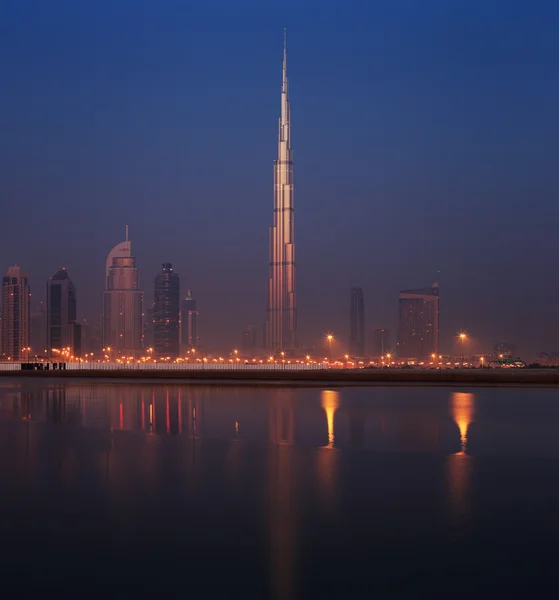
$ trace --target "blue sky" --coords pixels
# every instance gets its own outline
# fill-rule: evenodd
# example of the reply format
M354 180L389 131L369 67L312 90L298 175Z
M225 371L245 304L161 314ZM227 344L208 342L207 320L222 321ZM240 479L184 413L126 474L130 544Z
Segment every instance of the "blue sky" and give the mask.
M30 274L35 300L43 296L46 278L65 264L78 288L80 314L94 320L101 314L104 264L108 250L122 239L128 222L147 302L152 297L152 282L162 262L172 261L185 289L192 286L200 303L202 335L230 346L239 343L242 328L264 318L268 228L272 221L273 175L280 94L283 28L287 26L296 192L296 230L300 335L309 344L328 331L347 337L350 277L364 286L368 326L396 326L398 290L441 282L441 345L450 351L455 331L466 328L483 347L500 340L514 340L527 351L559 349L556 310L559 288L555 271L559 213L555 209L558 187L558 7L554 2L413 0L259 2L103 1L96 2L8 0L0 5L0 117L3 142L0 146L0 196L3 208L0 265L21 264Z

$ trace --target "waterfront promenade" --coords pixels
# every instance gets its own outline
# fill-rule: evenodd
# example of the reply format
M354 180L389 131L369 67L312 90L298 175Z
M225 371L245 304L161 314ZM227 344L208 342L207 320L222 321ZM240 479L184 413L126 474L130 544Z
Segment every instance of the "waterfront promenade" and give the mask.
M344 369L316 368L303 369L285 368L281 365L264 369L248 365L235 365L230 368L213 369L173 368L143 369L133 365L115 365L114 368L69 368L65 370L38 370L0 369L0 377L31 379L37 378L62 379L84 378L91 379L104 379L128 381L135 380L170 380L183 383L218 383L222 385L233 384L299 386L320 386L385 385L400 384L404 385L489 386L493 385L552 386L559 386L559 369L456 369L432 370L390 368L384 369Z

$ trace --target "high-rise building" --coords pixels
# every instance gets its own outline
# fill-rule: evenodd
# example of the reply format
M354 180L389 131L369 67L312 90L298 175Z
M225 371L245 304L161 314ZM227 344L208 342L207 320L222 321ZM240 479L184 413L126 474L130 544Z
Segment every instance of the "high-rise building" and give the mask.
M349 353L354 357L365 357L365 319L364 298L363 289L360 287L352 287L350 293L350 315L349 348Z
M46 341L47 337L46 332L46 306L44 302L40 302L39 306L35 310L31 312L30 320L31 334L30 332L31 340L31 352L32 356L46 356Z
M101 318L97 323L93 324L89 323L85 318L82 322L82 357L86 357L89 355L93 355L89 358L100 358L102 347L102 333Z
M180 331L180 279L178 274L174 273L171 263L163 263L161 272L155 277L154 297L155 352L160 356L178 357L179 353Z
M28 360L30 353L30 288L28 276L18 265L9 268L2 280L2 356L15 361Z
M390 344L390 330L383 328L372 329L370 352L371 356L379 357L383 356L391 351Z
M66 348L71 355L81 357L81 325L77 323L77 306L76 289L65 268L60 268L47 282L47 356L55 357Z
M274 221L270 231L270 241L269 248L270 256L269 265L270 269L267 290L266 348L273 352L293 349L296 344L296 328L297 324L296 309L295 274L294 214L293 155L290 143L290 109L288 91L286 48L284 39L283 74L281 96L281 115L279 120L278 157L274 165Z
M437 282L430 288L400 291L399 310L399 321L397 350L398 356L403 358L428 359L433 354L439 354L439 288Z
M144 325L144 348L151 352L155 345L155 305L153 302L150 307L144 310L145 314Z
M111 357L120 355L129 356L134 356L142 352L143 340L143 293L139 288L139 281L135 258L131 255L131 243L128 239L128 227L126 233L126 240L113 248L107 257L106 266L106 290L104 294L103 333L103 346L111 349Z
M187 290L187 296L182 300L181 315L181 345L186 349L194 349L198 348L198 314L196 300L192 295L191 290Z

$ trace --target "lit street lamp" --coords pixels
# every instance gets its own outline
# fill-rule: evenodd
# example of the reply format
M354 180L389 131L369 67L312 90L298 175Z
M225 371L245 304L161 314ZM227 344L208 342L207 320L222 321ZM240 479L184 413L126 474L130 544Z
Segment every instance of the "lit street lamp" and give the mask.
M335 337L331 334L327 334L326 338L328 342L329 352L329 358L331 362L332 356L332 342L334 338Z
M461 366L465 365L464 364L464 344L467 338L467 334L463 332L458 333L458 337L461 343Z

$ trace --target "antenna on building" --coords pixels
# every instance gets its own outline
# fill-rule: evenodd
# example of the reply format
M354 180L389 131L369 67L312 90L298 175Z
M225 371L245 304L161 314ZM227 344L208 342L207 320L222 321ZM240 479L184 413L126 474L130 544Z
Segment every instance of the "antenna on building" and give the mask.
M128 225L126 225L125 228L125 241L128 242Z

